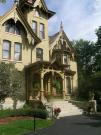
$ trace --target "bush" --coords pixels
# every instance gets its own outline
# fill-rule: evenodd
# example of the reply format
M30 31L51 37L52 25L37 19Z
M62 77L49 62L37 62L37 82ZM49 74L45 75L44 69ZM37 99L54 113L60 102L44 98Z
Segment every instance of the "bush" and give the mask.
M46 119L48 115L48 112L46 110L38 109L33 109L29 107L30 108L26 108L14 110L8 110L10 109L6 110L1 110L0 113L0 118L10 117L23 116L27 116L34 117L34 116L38 118Z

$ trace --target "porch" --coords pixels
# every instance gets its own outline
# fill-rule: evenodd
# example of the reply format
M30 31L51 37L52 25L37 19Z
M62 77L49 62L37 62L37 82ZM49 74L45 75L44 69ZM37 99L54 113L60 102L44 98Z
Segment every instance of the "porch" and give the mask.
M73 90L73 75L75 74L74 71L69 71L71 70L65 71L63 66L59 67L52 65L48 62L37 62L35 63L30 65L25 68L26 76L26 97L28 101L31 100L42 100L40 101L48 100L50 97L55 98L67 99L71 94Z

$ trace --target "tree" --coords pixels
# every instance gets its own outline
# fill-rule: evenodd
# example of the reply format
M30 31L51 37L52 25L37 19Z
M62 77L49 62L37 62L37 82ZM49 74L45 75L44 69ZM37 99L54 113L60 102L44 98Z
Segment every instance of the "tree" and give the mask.
M8 95L9 97L10 91L10 65L4 63L0 63L0 102L6 98Z
M82 97L87 98L88 96L88 91L87 93L88 88L87 86L89 83L89 79L92 74L93 74L94 70L94 58L95 54L94 43L86 40L81 39L78 41L74 41L73 44L75 49L77 53L77 57L78 73L78 88L79 96Z
M24 76L24 72L20 71L19 71L16 69L14 64L6 64L2 62L0 65L0 101L5 100L5 98L10 97L14 100L14 106L13 104L14 109L16 109L17 101L20 100L25 100L25 83Z
M95 45L95 64L94 62L95 71L101 71L101 26L96 30L97 40L97 41Z
M10 95L12 98L14 102L13 107L15 110L16 108L18 99L19 100L21 101L25 100L25 85L24 76L24 72L19 71L14 67L16 66L12 65L10 73L11 73L10 77L11 85L11 90Z

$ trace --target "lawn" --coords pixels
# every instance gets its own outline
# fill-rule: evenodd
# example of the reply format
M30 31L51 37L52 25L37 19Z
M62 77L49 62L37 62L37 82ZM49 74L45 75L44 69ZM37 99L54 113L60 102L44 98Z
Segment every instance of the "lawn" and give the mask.
M34 125L33 118L31 119L27 119L17 120L7 123L9 124L0 125L0 135L21 135L28 132L32 132L34 129ZM43 128L45 128L53 124L53 122L54 121L50 120L37 119L36 122L36 130Z

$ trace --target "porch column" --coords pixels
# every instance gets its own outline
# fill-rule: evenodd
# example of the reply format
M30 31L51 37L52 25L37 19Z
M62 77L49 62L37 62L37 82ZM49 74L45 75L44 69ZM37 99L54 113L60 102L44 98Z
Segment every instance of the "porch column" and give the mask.
M41 101L44 100L44 89L43 82L44 74L45 73L41 72L41 84L40 97Z
M71 78L71 93L73 93L73 75Z
M67 87L66 76L64 76L63 81L63 99L66 99L67 89Z
M65 79L63 77L63 99L65 99Z
M51 92L50 87L50 78L48 81L48 94L52 93Z
M65 75L65 94L67 94L67 77Z
M66 92L65 87L65 77L63 73L62 77L63 83L63 99L65 99Z

